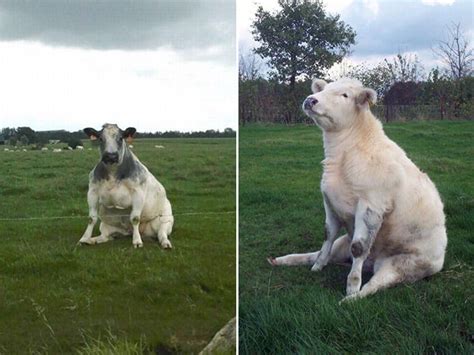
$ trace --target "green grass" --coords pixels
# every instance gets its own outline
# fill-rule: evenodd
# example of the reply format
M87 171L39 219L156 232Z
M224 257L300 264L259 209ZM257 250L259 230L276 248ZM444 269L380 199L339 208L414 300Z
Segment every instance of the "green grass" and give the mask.
M313 126L250 126L240 128L239 215L239 267L240 351L245 354L268 353L336 354L343 353L464 354L473 353L474 329L474 122L414 122L384 125L386 133L406 151L408 155L436 184L444 201L449 241L445 266L442 272L422 281L389 289L354 303L337 305L344 295L348 267L329 265L320 273L310 272L309 267L272 268L266 261L266 256L319 250L323 240L324 210L319 186L322 170L323 149L320 129Z
M0 218L80 216L70 219L16 220L0 222L0 354L46 353L85 353L198 352L235 313L235 213L210 215L182 215L189 212L218 212L235 211L235 139L145 139L134 141L134 152L166 188L176 218L172 235L173 251L162 250L157 241L144 239L144 249L132 249L131 238L122 238L97 246L75 246L87 225L87 204L88 174L100 157L96 149L80 151L66 151L59 153L32 151L11 153L0 150ZM155 144L165 145L165 149L155 149Z

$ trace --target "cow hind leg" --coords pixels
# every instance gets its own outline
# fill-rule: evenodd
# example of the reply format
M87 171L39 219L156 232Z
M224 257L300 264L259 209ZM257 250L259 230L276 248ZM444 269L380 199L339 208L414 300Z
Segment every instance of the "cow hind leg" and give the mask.
M374 268L375 272L371 279L364 285L360 291L347 296L341 301L343 302L362 298L375 293L380 290L391 287L404 282L413 282L422 279L435 273L440 270L440 267L431 261L418 255L410 254L400 254L376 261Z
M285 265L289 266L300 265L313 265L317 259L321 251L316 251L318 252L299 254L290 254L283 256L274 258L270 257L267 259L270 264L274 266ZM350 244L351 240L347 234L342 236L335 240L330 251L329 263L343 263L348 261L351 257L350 252Z
M166 216L168 217L160 217L160 221L157 234L158 240L162 248L167 249L171 249L172 245L168 237L171 234L174 221L173 217L172 217Z
M161 216L150 222L145 230L146 237L157 238L162 248L167 249L171 249L172 245L169 239L169 235L171 234L174 221L173 216Z

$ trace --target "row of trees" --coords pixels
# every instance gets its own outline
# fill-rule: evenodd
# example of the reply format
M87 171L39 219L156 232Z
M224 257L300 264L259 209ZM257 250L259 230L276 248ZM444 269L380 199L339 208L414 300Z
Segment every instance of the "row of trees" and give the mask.
M444 68L434 68L427 73L416 55L404 54L400 53L392 58L387 58L374 66L362 65L351 65L344 59L350 52L350 47L355 41L356 33L350 26L341 21L339 16L326 15L322 2L306 0L279 0L280 10L270 13L259 6L253 24L253 36L260 46L249 53L241 53L239 60L239 115L241 124L258 121L273 121L289 123L298 122L306 119L300 109L301 101L309 94L309 79L315 76L333 80L343 77L350 77L360 80L363 84L376 90L381 104L389 107L379 108L380 113L388 120L397 119L400 107L411 118L474 118L472 101L473 89L472 75L473 51L467 36L463 34L460 24L453 24L448 27L446 39L439 42L433 51L444 64ZM339 71L328 71L335 63L340 63Z
M35 131L29 127L21 127L13 128L7 127L0 130L0 144L7 144L13 146L23 146L33 144L38 148L43 146L51 140L57 140L74 148L78 145L82 145L81 140L85 138L84 132L80 130L71 132L65 130L43 131ZM191 132L168 131L164 132L152 132L137 133L136 138L219 138L236 137L236 132L231 128L227 128L222 131L216 130L211 130Z

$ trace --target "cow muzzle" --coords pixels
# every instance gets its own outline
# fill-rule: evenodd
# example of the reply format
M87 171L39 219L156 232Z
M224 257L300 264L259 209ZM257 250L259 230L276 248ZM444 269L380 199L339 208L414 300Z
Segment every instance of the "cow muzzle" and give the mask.
M317 104L318 102L319 101L315 98L313 97L310 97L306 98L303 104L303 108L306 110L312 110L313 106Z
M106 164L114 164L118 163L119 159L119 154L117 153L104 153L102 157L102 161Z

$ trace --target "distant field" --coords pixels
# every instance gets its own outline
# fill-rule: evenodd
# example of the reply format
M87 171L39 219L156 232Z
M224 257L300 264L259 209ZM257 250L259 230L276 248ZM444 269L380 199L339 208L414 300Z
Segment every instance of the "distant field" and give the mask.
M240 285L240 351L244 354L270 353L335 354L346 353L395 354L474 354L474 122L414 122L385 125L386 134L405 149L410 158L433 179L439 190L445 205L449 244L444 270L437 275L410 285L403 285L383 291L352 304L337 305L344 295L348 267L329 265L320 273L311 272L308 267L271 268L265 260L267 256L319 250L323 240L324 210L319 186L322 170L320 162L323 158L321 131L315 126L249 126L240 129L240 203L239 281Z
M203 348L216 332L235 315L235 139L144 139L135 141L133 151L166 188L176 218L172 237L173 251L162 251L157 241L144 239L144 249L132 249L131 238L122 238L97 246L75 246L87 225L87 217L64 219L28 219L36 218L85 216L88 212L86 197L89 172L100 158L97 149L79 151L65 151L58 153L35 151L7 153L0 146L0 354L46 353L50 354L89 353L107 349L112 353L173 352L196 353ZM185 213L230 212L221 214L195 215ZM155 149L155 144L164 145L165 149Z

